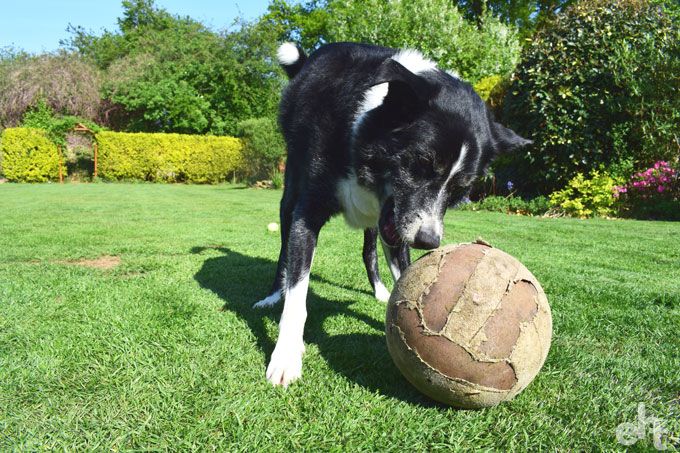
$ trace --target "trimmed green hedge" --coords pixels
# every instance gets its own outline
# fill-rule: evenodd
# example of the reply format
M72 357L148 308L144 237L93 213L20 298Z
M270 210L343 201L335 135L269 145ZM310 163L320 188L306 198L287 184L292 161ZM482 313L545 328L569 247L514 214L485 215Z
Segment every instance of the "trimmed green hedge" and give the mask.
M240 139L230 137L153 133L125 133L104 131L95 135L99 148L98 173L101 178L111 180L127 180L131 179L161 182L216 183L225 181L241 166L243 159L243 145Z
M40 129L24 128L8 128L3 131L0 141L0 148L2 171L7 179L14 182L44 182L52 180L58 180L59 174L59 165L62 158L57 147L48 137L46 132Z

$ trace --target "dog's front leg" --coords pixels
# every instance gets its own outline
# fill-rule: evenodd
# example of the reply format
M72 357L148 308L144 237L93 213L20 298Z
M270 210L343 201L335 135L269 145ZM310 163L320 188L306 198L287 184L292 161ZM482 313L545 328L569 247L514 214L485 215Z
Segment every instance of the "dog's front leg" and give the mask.
M379 272L377 250L377 243L378 233L376 228L368 228L364 230L364 242L362 255L368 278L372 288L373 288L376 299L382 302L388 302L390 295L390 293L381 280Z
M294 216L289 238L284 286L284 306L279 325L279 335L266 372L267 379L274 385L287 385L301 376L302 362L302 356L304 352L303 333L307 314L306 307L306 300L309 282L309 276L315 248L321 223L313 221L303 215Z
M402 244L396 247L391 247L381 240L385 257L394 281L396 284L402 273L410 264L410 247L406 244Z

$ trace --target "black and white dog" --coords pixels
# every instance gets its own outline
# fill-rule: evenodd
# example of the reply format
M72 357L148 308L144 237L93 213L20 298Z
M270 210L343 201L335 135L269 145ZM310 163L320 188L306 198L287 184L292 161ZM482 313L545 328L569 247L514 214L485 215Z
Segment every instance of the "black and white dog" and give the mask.
M342 212L350 227L365 229L364 260L377 299L385 301L390 296L378 275L376 245L379 234L390 270L395 282L409 262L409 247L432 249L439 246L443 232L443 217L448 206L455 205L467 195L474 179L482 174L496 154L531 143L494 121L485 104L469 85L453 74L445 72L415 50L400 50L361 44L339 43L323 46L307 58L299 46L287 42L278 49L278 60L291 80L283 95L280 108L280 122L288 149L284 194L280 205L281 247L275 281L270 295L254 305L259 308L274 305L283 297L285 301L278 339L265 375L272 384L286 386L301 375L306 304L310 270L320 229L334 214Z

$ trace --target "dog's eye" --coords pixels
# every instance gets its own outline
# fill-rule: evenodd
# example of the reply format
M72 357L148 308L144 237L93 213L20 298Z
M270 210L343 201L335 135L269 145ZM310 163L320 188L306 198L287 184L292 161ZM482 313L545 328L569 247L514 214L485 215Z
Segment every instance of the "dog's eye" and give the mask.
M434 165L434 170L437 175L442 176L446 176L448 173L446 165L440 162L435 162Z
M414 174L421 177L430 177L434 174L433 164L432 160L427 157L428 156L418 155L414 160L411 166L411 168Z
M449 190L448 206L452 208L462 203L469 201L469 197L471 189L471 187L462 186L456 185L452 185Z

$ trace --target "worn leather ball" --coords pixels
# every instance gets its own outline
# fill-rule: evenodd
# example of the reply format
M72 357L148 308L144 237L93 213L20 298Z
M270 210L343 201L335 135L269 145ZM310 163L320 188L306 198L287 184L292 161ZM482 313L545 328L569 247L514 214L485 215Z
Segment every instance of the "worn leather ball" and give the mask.
M551 311L544 292L536 278L515 258L482 242L466 244L449 245L426 254L407 269L396 284L387 307L386 332L388 349L397 367L414 386L432 399L455 407L466 408L488 407L513 398L533 380L541 368L548 354L552 333Z

